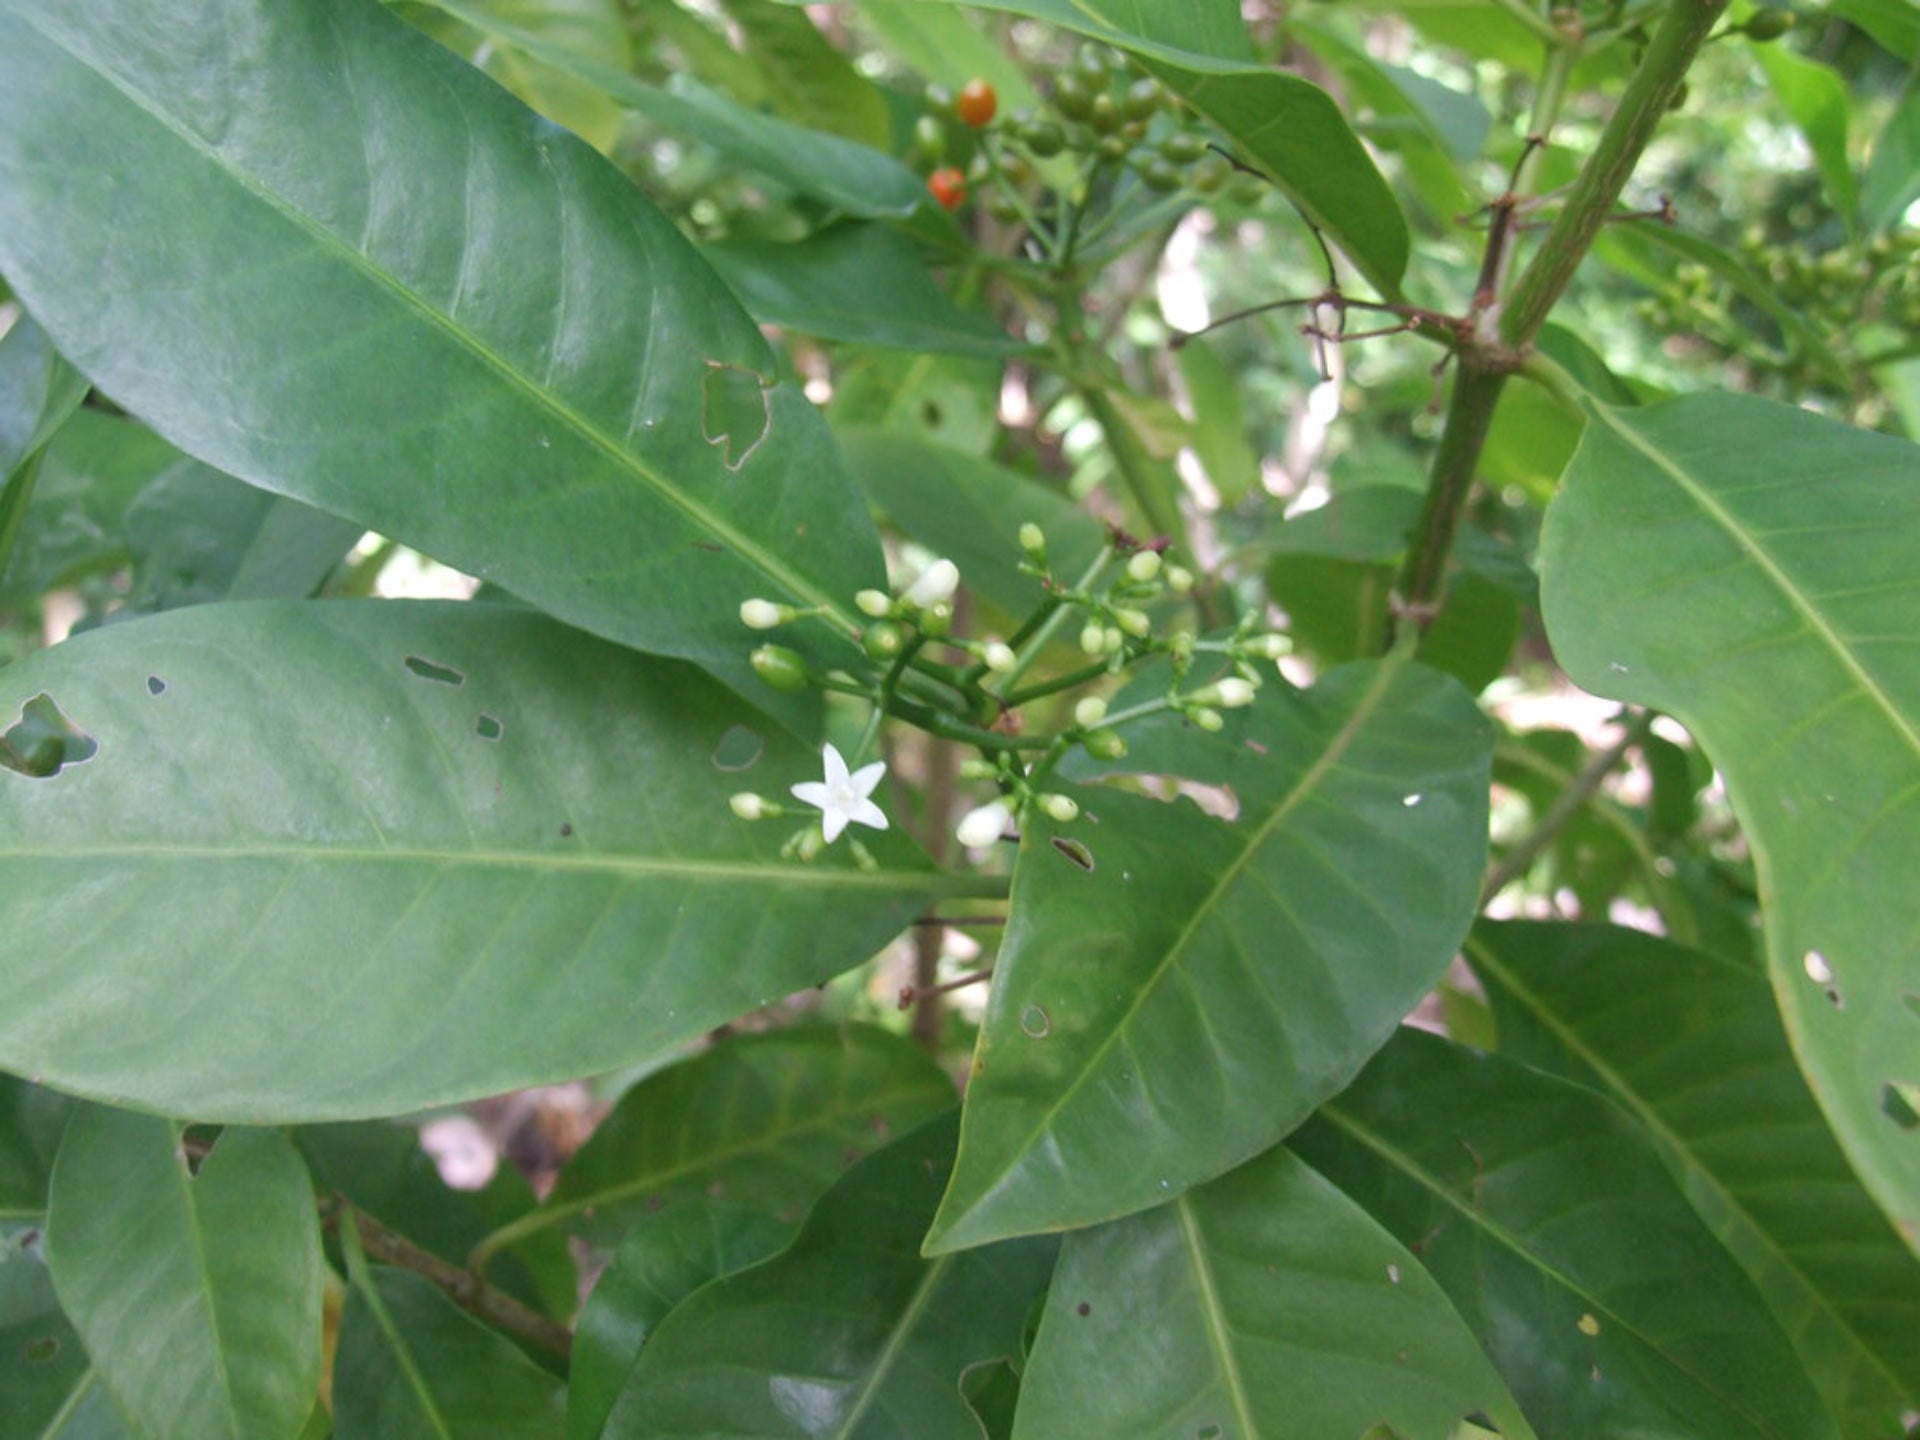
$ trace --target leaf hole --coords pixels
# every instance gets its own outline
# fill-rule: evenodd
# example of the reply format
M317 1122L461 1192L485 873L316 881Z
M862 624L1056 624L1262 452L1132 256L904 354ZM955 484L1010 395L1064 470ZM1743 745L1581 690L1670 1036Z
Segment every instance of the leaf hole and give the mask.
M1088 873L1095 871L1095 862L1091 853L1083 843L1070 837L1054 836L1049 840L1054 849L1069 861Z
M1051 1031L1051 1020L1047 1010L1036 1004L1030 1004L1022 1010L1019 1022L1022 1032L1030 1038L1038 1039L1047 1037Z
M0 766L30 778L52 778L65 766L80 764L92 758L99 751L97 743L61 711L49 695L42 693L23 705L20 719L0 736Z
M1077 1315L1084 1318L1090 1315L1091 1311L1091 1306L1089 1302L1083 1301L1076 1306L1076 1311Z
M157 697L165 693L168 687L166 681L157 675L150 675L146 681L146 688L151 696Z
M474 731L480 739L487 741L497 741L502 738L504 731L503 723L493 715L482 713L477 718Z
M1830 964L1822 952L1810 949L1803 955L1803 968L1808 978L1817 985L1826 986L1832 983L1834 974Z
M1920 1084L1910 1084L1898 1082L1888 1082L1883 1089L1882 1110L1900 1129L1910 1132L1920 1129Z
M1387 1267L1387 1275L1390 1283L1397 1286L1401 1283L1402 1275L1397 1263L1390 1263Z
M702 431L709 444L721 447L723 462L729 470L738 470L763 441L771 427L770 381L754 372L729 364L709 359L702 390Z
M30 1364L43 1364L55 1359L61 1347L59 1338L55 1336L44 1336L29 1341L24 1352L26 1361Z
M1828 986L1824 993L1829 1002L1837 1009L1844 1009L1844 999L1837 986Z
M458 687L465 683L466 675L457 669L437 663L417 655L407 655L403 661L406 669L418 678L432 682Z
M1920 992L1907 992L1903 997L1903 1002L1908 1011L1917 1018L1920 1018Z
M729 773L738 773L752 768L762 756L765 746L764 738L757 732L745 726L735 725L726 730L720 737L712 754L712 763L719 770Z
M1222 1427L1216 1423L1201 1426L1195 1435L1195 1440L1219 1440L1223 1433Z

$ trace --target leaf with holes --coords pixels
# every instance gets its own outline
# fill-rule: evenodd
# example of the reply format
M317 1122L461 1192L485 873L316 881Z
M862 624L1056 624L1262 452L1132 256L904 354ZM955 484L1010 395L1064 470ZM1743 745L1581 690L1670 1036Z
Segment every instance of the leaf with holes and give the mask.
M1067 1435L1217 1437L1234 1440L1283 1435L1359 1437L1383 1423L1404 1440L1448 1440L1463 1417L1476 1413L1494 1422L1507 1440L1530 1440L1533 1432L1465 1324L1419 1261L1336 1188L1281 1146L1165 1206L1066 1237L1022 1387L1015 1440L1052 1440Z
M1051 1238L1012 1242L964 1255L922 1259L918 1249L952 1159L955 1122L949 1117L931 1122L864 1160L820 1200L792 1245L772 1261L710 1284L674 1310L649 1340L607 1424L606 1440L660 1440L725 1435L743 1440L827 1440L980 1440L980 1424L960 1390L966 1371L1018 1354L1028 1312L1045 1290L1057 1247Z
M528 1225L567 1221L602 1243L612 1244L643 1218L675 1202L700 1196L722 1196L796 1224L809 1205L854 1159L954 1105L953 1085L925 1051L905 1039L870 1026L797 1027L760 1035L743 1035L647 1078L631 1089L562 1170L546 1203Z
M647 649L701 659L736 659L746 640L735 609L750 594L848 612L851 592L882 580L876 536L819 416L793 383L776 383L774 352L698 254L614 167L371 0L209 0L171 7L161 26L141 0L5 0L0 5L0 268L63 350L114 398L183 449L229 473L400 538L589 630ZM818 625L797 631L796 644L829 644Z
M1669 711L1688 726L1723 775L1759 870L1770 975L1794 1050L1848 1157L1912 1249L1920 1246L1920 1041L1920 886L1920 672L1911 661L1920 623L1920 584L1912 560L1920 545L1920 447L1849 428L1799 409L1745 396L1702 395L1629 412L1597 406L1545 524L1541 552L1544 618L1557 656L1575 681L1591 691Z
M1898 1435L1900 1413L1920 1403L1920 1269L1851 1172L1796 1069L1763 977L1755 968L1614 926L1483 924L1468 940L1467 954L1491 1001L1502 1053L1600 1089L1640 1119L1694 1206L1747 1272L1796 1347L1844 1435Z
M1239 809L1233 823L1206 816L1184 799L1170 804L1105 789L1080 792L1087 819L1064 829L1031 816L1013 881L1013 906L975 1059L954 1179L928 1243L935 1251L1116 1217L1161 1202L1271 1146L1348 1080L1443 973L1472 919L1485 857L1490 733L1468 696L1453 681L1401 660L1342 666L1306 692L1275 684L1236 722L1234 744L1185 736L1209 783L1229 787ZM1172 749L1167 727L1143 728L1147 744Z
M559 1440L564 1432L564 1384L535 1364L509 1341L465 1314L426 1280L407 1271L371 1266L366 1277L352 1286L342 1317L334 1366L334 1415L337 1435L344 1440Z
M1686 1436L1690 1440L1834 1440L1836 1434L1797 1358L1750 1282L1686 1202L1638 1125L1595 1093L1496 1056L1479 1055L1421 1031L1404 1029L1386 1046L1355 1083L1289 1140L1289 1147L1342 1189L1420 1258L1483 1343L1537 1431L1563 1440L1614 1440L1623 1435Z
M190 1173L178 1125L155 1117L92 1106L68 1125L53 1175L47 1242L50 1266L60 1300L135 1436L149 1440L292 1440L308 1417L320 1379L323 1261L310 1181L292 1145L276 1131L227 1129L195 1173Z
M629 1064L868 957L937 894L979 891L979 881L939 876L898 832L873 837L877 869L859 870L839 845L811 867L780 859L785 827L736 820L727 796L748 786L776 793L818 770L818 758L686 664L639 656L517 607L401 602L268 602L197 607L91 632L0 672L0 720L40 705L81 732L41 738L69 756L48 779L0 768L0 1057L0 1066L76 1091L206 1119L287 1121L396 1113ZM72 764L81 739L98 752Z
M34 1231L10 1235L0 1231L0 1435L16 1440L127 1440L127 1434L78 1336L61 1310Z

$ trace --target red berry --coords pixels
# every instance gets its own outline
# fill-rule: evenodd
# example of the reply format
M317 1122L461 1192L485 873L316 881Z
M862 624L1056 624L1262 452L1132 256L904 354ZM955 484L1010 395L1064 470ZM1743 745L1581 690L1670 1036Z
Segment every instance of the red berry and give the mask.
M994 88L986 80L977 77L968 81L959 94L956 107L958 117L967 125L974 128L983 128L993 120L997 110L997 97Z
M942 167L929 174L927 185L930 194L945 210L955 210L965 202L967 190L965 176L959 169L952 167Z

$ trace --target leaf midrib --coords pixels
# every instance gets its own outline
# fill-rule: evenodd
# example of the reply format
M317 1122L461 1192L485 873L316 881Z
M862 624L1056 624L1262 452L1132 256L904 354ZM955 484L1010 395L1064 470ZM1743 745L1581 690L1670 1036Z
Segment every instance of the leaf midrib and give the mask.
M1604 1316L1646 1350L1747 1421L1755 1434L1780 1436L1780 1440L1794 1440L1773 1428L1765 1415L1754 1415L1741 1397L1727 1394L1713 1381L1694 1372L1593 1293L1556 1268L1488 1214L1463 1200L1409 1155L1338 1108L1337 1102L1329 1102L1317 1112L1319 1116L1348 1134L1487 1235L1494 1242L1591 1307L1596 1316Z
M1908 1387L1865 1342L1855 1328L1808 1277L1770 1231L1760 1224L1712 1169L1694 1157L1691 1147L1669 1127L1664 1119L1619 1072L1594 1051L1503 964L1484 941L1470 936L1465 946L1476 968L1484 967L1570 1051L1595 1071L1610 1093L1641 1122L1656 1139L1684 1160L1689 1173L1702 1181L1744 1225L1749 1234L1759 1239L1779 1264L1795 1280L1816 1309L1830 1317L1872 1371L1884 1379L1894 1394L1906 1395Z
M942 1256L925 1263L925 1271L910 1300L873 1363L853 1405L842 1423L833 1433L833 1440L848 1440L855 1432L859 1421L871 1406L904 1346L932 1301L941 1280L956 1257Z
M1189 1196L1183 1195L1172 1205L1199 1293L1208 1336L1219 1359L1223 1378L1240 1428L1237 1440L1258 1440L1261 1432L1255 1421L1237 1359L1230 1342L1226 1318Z
M166 1162L176 1183L178 1199L186 1215L185 1229L190 1240L192 1261L212 1343L212 1356L224 1412L232 1440L245 1440L238 1429L239 1417L214 1292L210 1262L200 1221L200 1209L196 1197L197 1178L189 1173L181 1143L180 1130L171 1130L170 1153ZM207 1164L211 1164L214 1158L211 1154L203 1165L202 1178Z
M819 606L848 626L856 623L841 604L691 496L679 490L641 456L629 450L454 319L443 314L407 284L284 199L236 169L122 76L95 66L29 16L21 16L25 24L84 71L98 77L236 186L314 240L320 249L386 291L552 417L576 433L661 500L728 545L743 559L792 593L793 598Z

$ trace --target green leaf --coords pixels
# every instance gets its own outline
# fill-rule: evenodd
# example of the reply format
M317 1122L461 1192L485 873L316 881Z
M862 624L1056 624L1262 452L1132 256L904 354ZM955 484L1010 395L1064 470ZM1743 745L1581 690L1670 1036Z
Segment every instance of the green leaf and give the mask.
M1066 1237L1022 1390L1015 1440L1052 1440L1063 1435L1217 1437L1234 1440L1283 1435L1356 1437L1382 1422L1409 1440L1446 1440L1464 1415L1480 1411L1510 1440L1533 1436L1511 1395L1440 1288L1414 1257L1345 1196L1282 1146L1165 1206Z
M41 695L99 750L46 780L0 769L0 988L0 1065L79 1092L224 1120L308 1121L393 1113L627 1065L866 958L937 894L978 891L980 881L938 876L898 833L873 838L879 870L857 870L838 848L812 867L779 859L783 827L737 821L727 795L750 786L782 796L790 782L818 775L819 759L689 666L626 652L518 607L400 602L258 603L196 607L80 636L0 673L0 719Z
M1920 1082L1920 964L1909 942L1920 922L1920 688L1910 654L1920 615L1912 558L1920 544L1920 512L1913 507L1920 449L1753 397L1707 394L1630 412L1597 407L1544 528L1541 555L1544 614L1557 658L1584 689L1670 712L1691 730L1724 777L1760 874L1770 974L1793 1048L1849 1159L1911 1247L1920 1252L1920 1139L1903 1119L1898 1086Z
M598 1440L647 1339L674 1307L705 1284L765 1259L786 1246L794 1228L756 1210L702 1198L678 1205L635 1226L596 1283L576 1325L570 1362L567 1420L567 1440Z
M1910 65L1920 56L1920 9L1910 0L1833 0L1831 11L1867 32L1878 44Z
M776 110L800 125L879 149L888 148L892 137L891 113L884 94L821 34L804 8L761 0L719 0L738 37L740 48L766 75L768 96Z
M818 1202L792 1246L775 1259L704 1287L670 1314L650 1339L609 1420L606 1440L646 1437L830 1437L834 1440L979 1440L982 1428L960 1391L962 1373L982 1363L1018 1355L1026 1314L1045 1289L1057 1247L1051 1239L1014 1242L964 1255L922 1259L918 1248L951 1164L955 1122L949 1116L929 1123L863 1161Z
M859 0L858 11L884 45L930 82L941 84L955 93L972 77L984 77L995 89L1000 112L1008 115L1041 108L1043 100L1021 64L966 14L949 7L918 0Z
M74 414L47 445L37 475L36 486L0 589L0 604L19 604L51 588L129 563L130 557L124 533L126 511L134 497L168 467L187 462L180 452L136 422L85 408Z
M11 1235L0 1232L0 1435L9 1440L126 1440L126 1434L77 1335L60 1307L34 1231Z
M1175 357L1193 414L1192 445L1204 471L1225 505L1232 507L1244 499L1259 483L1259 459L1247 437L1247 421L1241 397L1241 378L1228 364L1217 349L1199 339L1184 342Z
M954 1105L952 1085L924 1050L903 1038L870 1026L791 1028L766 1034L738 1036L693 1059L654 1074L629 1091L562 1171L539 1217L544 1224L563 1219L584 1224L589 1235L610 1242L665 1205L702 1196L723 1196L793 1223L853 1158Z
M1889 230L1898 225L1908 207L1920 196L1920 85L1910 83L1894 112L1888 118L1875 139L1864 178L1862 199L1863 223L1871 231Z
M22 315L0 338L0 481L5 481L52 437L84 399L88 389L87 379L63 360L46 335L32 319Z
M1832 68L1804 59L1778 44L1751 46L1752 53L1776 95L1811 148L1829 202L1840 215L1850 236L1859 228L1859 199L1857 185L1848 151L1848 128L1852 108L1845 80Z
M1353 1086L1299 1131L1288 1144L1418 1255L1483 1343L1537 1430L1560 1440L1612 1440L1625 1435L1686 1437L1690 1440L1815 1440L1836 1435L1795 1356L1749 1281L1687 1204L1640 1129L1613 1105L1583 1088L1406 1028L1381 1052Z
M852 472L887 517L905 533L958 565L965 583L1011 615L1023 615L1044 596L1037 578L1020 572L1019 528L1028 521L1039 525L1047 538L1050 567L1057 573L1077 580L1106 543L1103 525L1065 495L1019 473L910 434L868 427L848 427L837 431Z
M397 537L589 630L663 653L725 660L744 644L735 608L748 595L846 610L851 591L881 579L876 539L817 413L793 384L775 384L776 358L756 327L672 225L587 145L535 117L489 81L369 0L210 0L154 29L135 0L8 0L0 9L0 267L67 354L120 402L182 448L224 471ZM745 387L758 402L740 425L715 423L718 396ZM111 173L112 185L72 185L73 173Z
M307 1174L290 1142L274 1131L228 1129L192 1174L177 1124L154 1117L93 1106L76 1115L66 1129L53 1176L47 1243L50 1266L60 1299L134 1434L144 1440L292 1440L308 1417L320 1379L322 1264L318 1224Z
M334 1369L335 1432L339 1440L559 1440L564 1432L564 1385L533 1363L511 1343L464 1313L427 1281L409 1272L381 1267L372 1269L371 1287L356 1282L345 1305Z
M510 1164L501 1164L487 1184L476 1190L456 1190L445 1183L411 1123L382 1121L301 1127L293 1137L320 1192L339 1196L421 1248L453 1264L463 1265L474 1246L496 1229L532 1211L538 1202L527 1180ZM488 1272L487 1283L562 1321L570 1319L578 1305L579 1276L562 1234L543 1231L501 1255Z
M61 1137L75 1106L73 1101L61 1093L13 1076L0 1074L0 1221L37 1218L44 1212L52 1167Z
M1920 1268L1857 1182L1799 1075L1762 976L1750 967L1614 926L1484 924L1469 938L1467 954L1492 1003L1502 1053L1601 1090L1638 1118L1697 1211L1746 1270L1805 1363L1843 1435L1898 1435L1901 1412L1920 1402Z
M1013 904L974 1064L955 1179L927 1244L943 1252L1001 1237L1113 1218L1163 1201L1269 1147L1349 1079L1446 969L1474 912L1485 851L1490 733L1455 682L1392 660L1341 667L1305 693L1274 684L1221 735L1203 738L1174 721L1130 727L1129 769L1181 774L1229 789L1239 805L1234 823L1119 791L1082 791L1086 820L1063 830L1030 816L1013 881Z
M980 312L960 309L932 279L909 239L879 223L838 225L792 243L739 240L709 244L702 252L757 320L821 338L903 350L978 356L1003 356L1027 349Z

